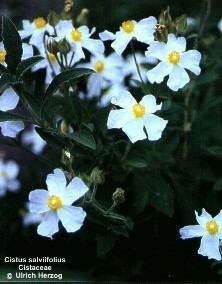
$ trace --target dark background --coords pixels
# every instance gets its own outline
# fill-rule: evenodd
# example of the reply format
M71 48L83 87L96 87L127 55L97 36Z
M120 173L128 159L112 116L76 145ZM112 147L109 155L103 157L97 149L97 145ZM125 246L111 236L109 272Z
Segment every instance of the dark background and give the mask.
M73 273L70 279L75 280L98 280L155 281L199 281L203 282L221 280L217 273L217 265L213 266L213 261L197 254L200 239L184 241L180 239L179 230L185 224L181 224L180 210L176 210L173 219L160 213L155 215L151 223L149 220L135 224L133 231L129 233L129 238L119 237L113 249L102 258L98 258L96 235L102 230L99 226L93 225L87 220L81 230L74 234L68 234L63 230L56 234L53 241L37 235L35 227L24 229L22 225L21 208L24 208L24 202L27 198L30 191L37 188L45 188L45 181L46 173L54 169L35 159L31 155L11 148L0 146L1 152L6 150L7 158L16 160L21 166L20 178L22 182L22 189L18 195L8 193L6 198L0 200L0 257L2 261L2 269L6 268L3 260L5 256L31 257L42 256L50 256L65 257L67 262L63 265L52 265L58 272ZM202 1L188 0L184 1L172 0L157 0L153 1L147 0L87 0L75 0L74 5L74 11L78 14L82 8L89 7L89 27L96 26L98 33L106 29L115 32L123 21L129 19L139 20L151 15L157 17L162 9L170 6L172 17L177 17L185 13L189 16L198 18ZM62 0L29 0L25 1L11 0L0 0L0 13L9 16L17 25L21 27L21 19L33 20L36 16L46 16L50 8L58 13L64 5ZM212 5L212 12L205 32L219 33L215 28L222 15L222 1L213 0ZM45 151L45 157L51 153Z

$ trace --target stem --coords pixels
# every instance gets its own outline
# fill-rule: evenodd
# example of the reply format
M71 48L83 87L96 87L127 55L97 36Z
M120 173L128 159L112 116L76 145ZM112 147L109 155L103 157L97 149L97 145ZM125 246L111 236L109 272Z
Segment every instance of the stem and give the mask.
M197 49L198 48L199 40L201 36L202 35L207 21L211 12L211 0L204 0L202 4L204 6L205 1L207 3L206 12L199 29L199 31L195 40L194 47L194 49Z
M115 208L117 204L116 201L114 201L110 208L105 212L106 215L110 213L111 212L113 208Z
M191 95L193 91L195 84L196 78L192 74L190 82L190 87L186 94L185 95L184 105L185 105L184 118L183 131L184 137L183 148L182 157L184 160L187 156L188 152L188 134L191 130L192 124L192 116L190 108L190 103ZM203 8L205 3L207 3L206 12L200 25L199 31L194 43L194 49L198 49L199 41L203 33L207 20L208 19L211 12L211 0L203 0L202 5Z
M134 60L137 70L139 76L142 84L144 85L144 86L146 90L146 85L144 81L143 80L140 70L139 65L136 58L135 51L133 43L133 42L131 39L130 44Z

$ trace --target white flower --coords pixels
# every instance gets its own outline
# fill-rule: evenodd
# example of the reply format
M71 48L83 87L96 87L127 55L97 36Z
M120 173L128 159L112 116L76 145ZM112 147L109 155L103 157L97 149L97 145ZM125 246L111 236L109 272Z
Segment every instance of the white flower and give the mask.
M218 28L221 33L222 33L222 18L218 23Z
M114 34L106 30L103 32L98 34L103 41L110 40L114 40L114 41L111 45L116 52L117 54L121 55L122 53L125 49L130 41L134 38L138 41L148 44L152 42L154 38L153 34L156 28L157 20L153 17L149 17L139 21L138 24L135 20L130 20L123 22L121 28L120 26L120 31L116 32L116 34Z
M1 160L0 161L0 197L2 197L6 194L6 190L14 192L18 190L20 186L20 183L16 178L19 172L19 167L14 161L10 161L4 162Z
M29 58L33 56L33 47L31 45L24 43L22 44L22 48L23 54L22 52L22 57L21 59L23 60L27 58ZM7 66L6 61L5 63L5 58L7 53L4 46L3 42L0 42L0 64L4 64L2 65Z
M176 38L173 34L169 34L167 43L159 42L154 42L150 44L150 46L145 54L149 57L150 56L157 58L161 61L156 67L148 71L147 74L148 80L152 83L156 82L161 83L164 79L165 76L169 75L169 78L167 82L168 87L174 91L177 91L189 82L189 77L185 69L187 69L194 73L194 74L199 75L201 71L199 66L201 55L197 50L190 50L185 52L186 48L186 39L183 37Z
M116 98L118 97L119 93L121 93L125 86L124 86L121 84L115 83L111 85L103 94L100 100L99 105L100 107L104 107L108 105L111 101L111 99Z
M110 102L124 109L117 110L111 110L108 119L107 125L109 129L114 128L121 128L127 135L131 141L133 143L139 140L142 140L147 138L144 128L144 126L148 135L148 139L152 141L157 140L161 137L163 131L168 121L165 120L153 114L157 111L161 109L162 104L158 105L156 103L156 98L152 95L145 95L139 103L138 103L129 92L124 90L115 98Z
M23 217L23 225L26 227L32 225L37 225L42 222L45 214L44 213L40 214L28 212L24 213L22 213ZM30 204L29 201L26 205L26 208L29 209Z
M90 63L86 64L82 64L81 66L85 67L90 68L96 71L96 73L91 74L89 77L87 84L87 94L90 98L95 96L99 96L100 95L102 90L112 85L112 84L119 83L123 82L124 77L123 76L122 69L123 63L123 59L115 53L113 53L106 57L102 54L96 56L92 56Z
M199 217L197 213L195 210L196 219L199 225L196 225L186 226L181 229L180 230L181 238L183 239L187 239L197 237L202 237L200 247L197 253L206 256L210 259L212 258L217 260L221 260L221 255L219 249L219 240L222 239L222 209L219 214L213 218L211 218L213 217L204 210L206 209L202 209L202 213Z
M34 128L33 126L32 129L29 130L24 132L22 135L22 141L25 146L31 146L32 151L36 154L40 154L43 150L46 145L46 143L39 135Z
M46 31L51 35L55 34L54 33L53 27L48 24L45 20L45 19L41 17L36 17L32 23L28 20L23 20L22 22L23 26L23 30L20 30L19 33L21 37L21 39L24 39L30 36L31 36L29 42L30 44L34 45L38 48L43 45L43 42L44 34Z
M80 229L82 225L86 215L85 211L80 207L71 206L72 203L77 200L81 197L88 191L88 187L85 185L81 179L77 177L73 178L71 182L67 185L66 178L62 170L58 169L54 169L54 174L48 174L46 181L48 189L49 190L37 189L29 193L30 208L30 212L35 213L46 213L44 218L37 230L38 234L46 237L50 237L54 234L59 231L58 224L60 219L67 232L74 232Z
M83 51L83 48L87 49L89 52L95 55L101 53L103 53L105 49L102 41L98 39L94 39L90 38L92 34L96 31L96 30L95 26L90 32L88 27L86 26L81 26L77 28L73 28L72 21L59 21L61 22L57 25L58 35L58 39L63 39L65 36L72 48L72 49L75 53L75 62L83 58L85 58L85 55Z
M18 95L17 95L13 89L13 88L10 87L6 89L0 97L0 111L6 111L14 109L17 106L19 99ZM1 131L4 136L15 137L18 133L19 132L24 129L24 123L19 121L7 121L3 122L0 122Z

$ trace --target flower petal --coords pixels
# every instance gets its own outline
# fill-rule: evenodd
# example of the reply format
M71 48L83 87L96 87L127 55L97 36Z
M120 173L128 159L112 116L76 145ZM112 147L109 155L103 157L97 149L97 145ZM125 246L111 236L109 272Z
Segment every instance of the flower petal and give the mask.
M146 114L155 113L156 111L161 109L162 105L162 103L159 105L156 104L156 98L152 95L145 95L140 102L143 106L145 106L146 111L145 112Z
M181 238L183 239L187 239L197 237L201 237L207 234L206 230L201 226L199 225L193 225L189 226L186 226L180 229Z
M93 39L87 38L89 39L84 39L82 42L82 46L92 53L92 54L97 55L95 54L103 53L105 49L103 42L100 40Z
M102 84L104 80L100 73L95 73L90 75L87 84L87 95L90 99L91 98L95 96L99 96L101 93L102 88Z
M218 224L219 228L218 235L221 240L222 238L222 210L220 210L219 214L214 217L213 220Z
M111 110L108 117L107 125L108 129L117 128L122 128L127 122L133 118L133 114L129 110L123 109L119 109L121 110Z
M185 86L190 80L190 79L187 73L184 69L185 68L181 67L178 63L178 65L174 65L171 72L170 72L168 81L167 82L167 86L174 91L179 91L177 90Z
M30 207L29 206L30 212L35 213L43 213L49 211L49 207L47 205L47 200L49 196L49 192L46 190L37 189L35 190L30 192L29 195Z
M157 82L157 83L161 83L164 79L165 76L169 75L172 70L173 65L168 62L160 62L157 66L147 72L147 76L149 81L152 83Z
M149 47L145 54L149 59L149 57L154 58L156 58L162 61L166 61L168 57L168 52L166 48L166 44L162 42L152 42Z
M205 210L203 207L201 215L199 217L198 214L195 210L196 219L198 223L198 224L204 228L206 228L206 224L207 222L212 220L213 219L211 215L205 211Z
M62 189L65 189L67 182L64 174L62 170L58 168L56 169L55 169L53 174L51 174L47 175L46 183L48 188L49 193L50 195L54 194L59 196Z
M24 129L24 127L25 127L23 122L17 121L6 121L4 122L0 122L1 131L3 136L6 136L14 138L20 131Z
M20 182L17 180L11 180L9 181L8 181L7 185L7 189L12 192L17 192L15 191L19 190L20 186Z
M83 224L86 214L84 210L80 207L68 206L69 205L65 206L64 206L57 211L58 213L58 215L63 225L67 231L68 232L74 232L80 229Z
M140 118L133 118L133 119L127 122L122 129L127 135L131 141L133 143L139 140L142 140L147 138L145 133L143 129L144 125L143 124L143 120Z
M77 177L76 177L72 179L72 180L65 189L64 191L64 195L62 196L62 200L64 205L70 205L75 201L77 200L85 194L89 189L81 179Z
M143 42L148 44L152 42L153 42L154 38L153 34L156 28L157 20L153 17L152 16L144 19L143 19L136 24L135 26L135 30L134 34L138 41Z
M152 114L148 114L143 117L143 121L148 135L148 139L151 141L154 141L160 139L162 135L162 133L168 122L168 121L161 118L155 115Z
M117 97L112 99L111 102L111 103L121 107L123 108L130 109L130 112L134 104L138 103L137 102L131 94L131 93L125 90L122 90Z
M103 32L99 33L99 35L100 39L104 41L111 40L115 40L116 37L113 33L106 30Z
M209 258L207 259L212 259L221 260L221 255L219 249L219 237L216 235L212 235L208 234L204 236L203 236L201 240L201 244L199 249L198 252L200 254Z
M180 63L179 63L182 67L187 69L194 73L194 74L199 75L201 71L200 67L199 66L201 58L201 54L196 50L190 50L181 54Z
M5 166L5 170L7 173L8 179L14 179L16 176L17 178L17 176L19 172L19 167L16 163L12 161L7 161L9 162L6 162Z
M14 109L17 105L19 100L19 98L15 91L14 92L13 88L10 87L6 89L0 97L0 110L2 111L6 111Z
M46 215L41 223L38 227L37 232L38 234L43 236L52 238L52 235L59 231L58 225L59 219L56 211L52 210L50 210L50 211L46 213Z
M132 38L132 37L127 34L123 32L117 32L116 34L116 38L112 44L111 43L111 47L115 50L118 55L121 55L122 53L125 49Z
M184 37L180 37L176 38L174 34L169 34L168 36L168 40L166 44L166 46L169 52L173 51L184 52L186 49L186 39Z

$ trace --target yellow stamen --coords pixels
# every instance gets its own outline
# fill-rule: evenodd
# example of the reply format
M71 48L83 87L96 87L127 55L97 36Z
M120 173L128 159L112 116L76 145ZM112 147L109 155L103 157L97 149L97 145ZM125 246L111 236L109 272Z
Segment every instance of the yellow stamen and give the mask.
M133 115L137 118L140 118L144 116L145 112L145 107L139 103L138 103L134 104L134 105L132 109L132 111Z
M6 50L0 50L0 63L4 64L5 62Z
M46 20L45 22L44 18L40 17L38 17L34 19L34 23L37 29L40 29L45 27L46 25Z
M129 21L126 21L122 23L122 27L125 32L129 34L133 32L134 30L134 23L132 21L128 20Z
M95 66L96 71L99 73L102 73L100 72L104 71L105 66L103 62L101 61L97 61L94 66Z
M81 40L82 34L78 29L73 29L73 31L71 33L71 37L74 42L79 42Z
M210 235L214 235L214 234L218 233L219 227L217 223L213 220L212 220L208 222L207 221L206 228L207 230Z
M53 195L49 197L47 201L47 204L49 208L54 210L58 209L62 207L62 202L61 198L55 195Z
M170 63L174 64L178 64L180 60L180 56L179 52L175 51L173 51L168 55L168 59Z

